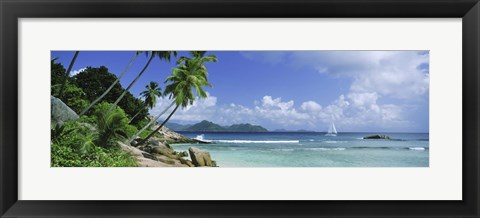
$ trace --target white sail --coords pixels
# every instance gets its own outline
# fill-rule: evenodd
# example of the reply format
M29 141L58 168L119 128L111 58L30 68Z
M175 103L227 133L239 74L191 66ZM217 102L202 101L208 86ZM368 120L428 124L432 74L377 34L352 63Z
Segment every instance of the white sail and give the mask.
M337 131L333 122L332 123L332 127L331 125L332 130L332 134L337 134Z
M326 135L327 136L335 136L337 135L337 131L333 122L331 122L331 124Z

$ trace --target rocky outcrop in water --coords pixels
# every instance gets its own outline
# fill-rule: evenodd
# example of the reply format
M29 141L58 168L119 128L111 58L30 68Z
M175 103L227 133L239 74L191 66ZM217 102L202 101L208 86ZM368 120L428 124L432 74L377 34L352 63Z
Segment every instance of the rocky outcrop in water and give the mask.
M390 139L390 137L386 135L369 135L371 136L366 136L362 138L364 139Z

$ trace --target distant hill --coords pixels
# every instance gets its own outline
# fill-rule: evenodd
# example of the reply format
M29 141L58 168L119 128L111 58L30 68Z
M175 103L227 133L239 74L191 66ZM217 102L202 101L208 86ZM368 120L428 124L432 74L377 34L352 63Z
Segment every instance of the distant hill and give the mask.
M193 125L183 130L186 131L190 131L207 132L214 132L225 131L225 128L219 125L208 121L204 120L199 123Z
M268 130L261 126L257 125L253 125L246 123L248 124L235 124L228 127L227 128L228 131L235 132L268 132Z
M221 126L212 122L204 120L198 123L182 129L182 130L179 131L185 131L206 132L268 132L268 130L263 127L258 125L246 124L236 124L229 126Z
M174 131L181 131L191 126L193 125L189 124L184 125L176 123L172 123L168 122L165 126L170 129Z

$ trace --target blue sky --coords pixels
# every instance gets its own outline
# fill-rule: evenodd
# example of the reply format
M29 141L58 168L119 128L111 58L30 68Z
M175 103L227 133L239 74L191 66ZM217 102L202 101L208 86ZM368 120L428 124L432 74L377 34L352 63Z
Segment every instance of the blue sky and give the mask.
M237 123L249 123L261 125L271 130L278 129L286 129L290 130L305 129L319 131L325 131L328 127L329 122L334 121L339 131L352 132L358 131L365 132L373 131L390 132L428 132L429 126L429 51L240 51L209 51L218 57L218 62L207 64L209 74L208 78L214 87L206 89L209 98L197 100L193 105L177 112L170 121L184 124L207 120L226 125ZM72 75L88 66L97 67L106 66L110 72L119 75L134 55L135 51L81 51L73 68ZM163 80L171 73L175 61L168 63L155 60L131 91L137 97L149 81L157 81L164 87ZM122 86L126 87L131 82L148 60L144 55L138 57L121 81ZM55 51L51 54L67 67L75 52L69 51ZM157 114L170 103L170 99L159 99L156 107L151 110L150 114ZM189 55L182 51L179 55Z

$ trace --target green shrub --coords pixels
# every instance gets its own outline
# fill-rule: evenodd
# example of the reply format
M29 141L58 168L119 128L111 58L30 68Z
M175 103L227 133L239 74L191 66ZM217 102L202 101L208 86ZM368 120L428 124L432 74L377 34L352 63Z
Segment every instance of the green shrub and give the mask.
M89 101L87 99L86 101L86 96L82 89L71 83L67 81L62 98L59 99L77 113L79 113L89 105ZM51 93L55 96L62 85L58 84L57 85L53 85L51 88Z
M146 138L152 131L153 130L148 129L144 130L143 132L141 132L139 136L142 138Z
M129 125L127 125L124 130L126 134L128 139L138 132L138 130L135 126Z
M61 144L56 143L52 144L51 159L51 166L54 167L136 167L137 163L133 157L117 148L102 148L95 145L89 152L85 153L78 153L72 148L68 146Z
M95 107L94 115L96 119L97 129L99 135L96 144L99 146L108 148L114 146L118 140L124 140L128 138L126 131L128 124L129 119L123 110L117 106L110 112L108 112L112 104L105 102L103 102Z
M149 120L147 119L142 119L142 120L135 124L134 124L137 129L141 129L142 128L149 123Z
M51 156L51 166L54 167L132 167L137 166L135 159L129 154L119 149L118 147L106 148L99 147L94 144L97 140L98 136L97 132L74 121L68 121L61 127L56 127L52 129Z
M94 140L96 140L96 133L89 128L85 126L80 125L77 121L68 121L61 126L56 125L51 131L51 144L61 144L69 147L76 152L81 153L85 153L93 147L94 147Z
M80 117L79 122L84 123L90 123L88 124L96 125L97 121L96 123L96 118L93 116L89 116L83 115L85 116Z

